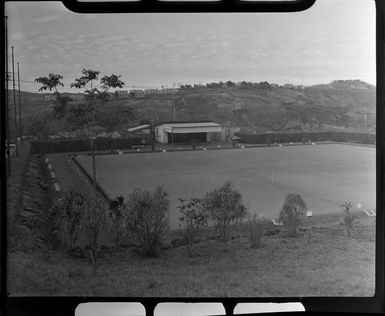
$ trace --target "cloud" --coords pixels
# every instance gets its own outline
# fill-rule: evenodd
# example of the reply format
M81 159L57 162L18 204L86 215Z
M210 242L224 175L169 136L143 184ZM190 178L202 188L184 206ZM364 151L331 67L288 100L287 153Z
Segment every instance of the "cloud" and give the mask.
M61 16L56 15L52 15L50 16L44 16L46 17L32 19L31 22L36 23L42 23L49 22L61 19Z

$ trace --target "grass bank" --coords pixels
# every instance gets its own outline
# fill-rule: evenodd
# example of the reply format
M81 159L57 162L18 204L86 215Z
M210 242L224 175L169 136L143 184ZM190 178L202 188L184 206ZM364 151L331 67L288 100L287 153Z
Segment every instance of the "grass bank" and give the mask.
M343 213L320 215L308 218L302 226L298 237L287 237L282 229L273 226L268 230L273 233L263 237L262 246L257 249L250 249L246 224L239 224L232 227L232 237L226 252L220 240L207 238L212 233L207 231L199 236L200 241L194 245L192 258L187 257L185 246L174 247L169 243L178 236L178 232L173 232L166 237L166 245L159 258L144 258L137 254L136 248L131 246L122 247L118 252L106 253L99 261L97 276L92 276L92 268L86 259L74 259L63 251L44 250L28 253L17 251L9 253L8 294L12 296L56 295L63 296L108 296L220 297L235 296L239 297L280 296L370 296L374 295L375 270L375 217L368 217L362 213L357 213L353 235L348 238L341 223Z

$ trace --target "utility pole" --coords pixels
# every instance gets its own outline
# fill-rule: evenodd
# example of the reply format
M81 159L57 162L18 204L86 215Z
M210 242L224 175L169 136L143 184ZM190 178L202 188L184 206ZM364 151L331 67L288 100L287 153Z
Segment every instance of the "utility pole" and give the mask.
M365 122L364 127L364 131L366 134L367 126L367 114L364 114L364 122Z
M173 121L177 120L176 119L176 114L175 110L176 104L176 99L174 99L173 106Z
M15 81L14 62L14 47L12 45L12 71L13 89L13 94L14 112L15 131L15 139L16 157L20 156L19 155L18 148L18 134L17 117L16 100Z
M8 68L8 39L7 20L8 16L5 16L5 74L6 82L5 97L6 123L6 127L7 149L7 153L6 151L7 159L7 166L8 176L12 175L11 174L11 169L10 148L10 141L9 136L10 138L9 127L9 104L8 81L9 77Z
M19 63L18 61L17 63L18 81L18 92L19 110L19 122L20 134L21 144L23 147L23 136L22 123L21 106L21 98L20 81Z

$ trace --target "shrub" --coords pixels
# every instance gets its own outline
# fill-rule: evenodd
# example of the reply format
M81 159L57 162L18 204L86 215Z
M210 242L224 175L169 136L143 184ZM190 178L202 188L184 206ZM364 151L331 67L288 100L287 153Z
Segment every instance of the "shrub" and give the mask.
M197 198L192 198L188 201L181 199L179 200L181 204L178 208L182 214L178 219L185 224L183 233L187 248L187 254L190 258L192 255L192 248L196 234L198 233L200 229L207 226L207 215L203 207L202 199Z
M114 244L116 250L120 249L119 248L121 239L123 238L126 231L126 223L127 211L126 206L124 203L124 199L122 196L118 196L115 198L110 200L110 212L109 217L110 227L113 234Z
M88 199L84 210L83 223L83 227L85 235L89 244L89 252L91 261L93 266L93 271L96 275L96 268L97 260L96 256L98 249L98 240L100 232L105 222L106 218L106 210L107 208L103 200L96 198L96 201L91 201Z
M163 235L168 228L168 221L169 201L168 194L160 186L152 193L146 190L136 189L129 195L127 202L128 216L127 221L128 229L135 235L141 246L143 254L150 257L159 255L159 251Z
M345 226L347 233L347 234L350 238L353 228L353 224L355 216L353 214L352 215L350 211L352 207L352 202L346 202L343 204L339 206L344 210L343 225Z
M285 201L280 213L279 218L283 224L288 230L290 236L296 236L298 227L301 223L306 213L307 209L306 204L300 195L294 194L287 194Z
M221 233L222 240L225 244L225 247L227 247L227 242L229 238L228 233L230 224L242 220L246 215L246 207L243 205L241 193L233 188L231 182L226 182L222 187L211 192L207 193L204 199L204 205L210 215L210 217L214 224L216 229Z
M66 225L66 229L70 239L70 248L74 248L76 246L76 242L78 241L82 226L82 217L84 212L87 205L87 201L85 197L81 192L75 191L69 191L64 194L59 205L59 207L63 213L65 219Z
M260 247L262 238L268 226L269 221L268 221L261 216L257 216L256 212L252 217L250 215L249 218L248 223L249 233L250 247L253 248L258 248Z

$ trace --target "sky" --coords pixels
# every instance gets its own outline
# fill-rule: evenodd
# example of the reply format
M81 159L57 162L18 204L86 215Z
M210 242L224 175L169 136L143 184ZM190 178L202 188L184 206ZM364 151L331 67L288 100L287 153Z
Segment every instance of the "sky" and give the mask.
M317 0L315 4L306 11L293 13L252 13L128 14L80 14L69 11L61 2L6 2L5 10L8 17L8 29L9 55L14 45L15 61L20 63L21 90L37 92L40 86L32 80L53 73L62 75L64 86L61 91L78 92L69 85L80 76L82 68L99 70L102 76L114 74L121 75L121 80L127 84L123 89L144 88L176 87L180 84L188 84L224 81L267 81L280 84L288 83L310 85L345 79L358 79L376 85L375 60L375 4L373 0ZM9 70L12 71L10 57Z

